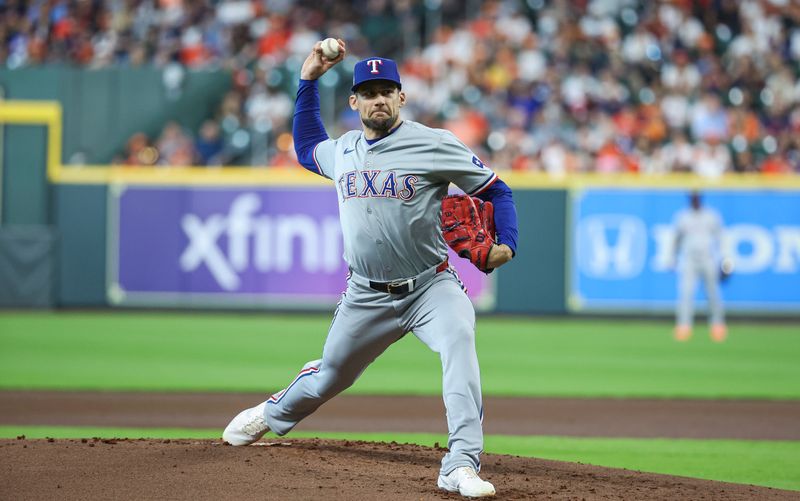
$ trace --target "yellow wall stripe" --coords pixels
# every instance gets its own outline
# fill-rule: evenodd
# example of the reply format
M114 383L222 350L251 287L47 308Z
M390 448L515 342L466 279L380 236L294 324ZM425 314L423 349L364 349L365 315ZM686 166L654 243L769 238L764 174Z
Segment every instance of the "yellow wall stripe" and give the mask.
M55 101L37 101L14 100L10 101L0 101L0 123L7 123L25 125L41 125L47 128L47 171L48 179L52 182L57 182L61 168L62 136L62 109L60 103Z
M53 183L76 184L118 184L225 186L317 186L328 185L332 182L298 167L253 168L249 167L168 167L84 166L62 165L62 108L57 101L14 101L0 101L0 122L25 125L41 125L47 128L47 177ZM498 171L499 176L514 189L579 189L589 187L688 189L759 189L800 190L800 175L729 174L718 179L708 180L690 173L677 173L665 175L615 174L584 173L565 176L553 176L539 172L510 172Z

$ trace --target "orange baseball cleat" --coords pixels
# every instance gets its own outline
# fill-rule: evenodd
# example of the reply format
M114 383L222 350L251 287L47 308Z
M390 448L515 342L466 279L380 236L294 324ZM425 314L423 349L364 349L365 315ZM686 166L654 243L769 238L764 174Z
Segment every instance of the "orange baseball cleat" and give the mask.
M712 325L710 335L712 341L717 342L722 342L726 340L727 336L727 328L725 324L720 323Z
M687 341L691 338L692 334L691 326L687 325L677 325L674 330L674 338L676 341L683 342Z

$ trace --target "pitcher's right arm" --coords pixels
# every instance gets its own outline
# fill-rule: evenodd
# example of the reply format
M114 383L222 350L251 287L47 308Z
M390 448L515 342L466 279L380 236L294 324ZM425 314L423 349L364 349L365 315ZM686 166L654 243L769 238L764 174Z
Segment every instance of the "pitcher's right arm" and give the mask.
M306 59L301 69L301 79L298 87L292 131L295 151L299 162L303 167L310 171L328 178L332 178L333 164L324 159L329 156L320 154L320 146L325 150L325 142L330 140L321 118L319 93L317 83L319 78L327 71L342 60L346 53L344 41L339 40L340 48L339 54L334 60L328 60L322 53L321 42L317 42ZM333 151L333 140L329 151Z

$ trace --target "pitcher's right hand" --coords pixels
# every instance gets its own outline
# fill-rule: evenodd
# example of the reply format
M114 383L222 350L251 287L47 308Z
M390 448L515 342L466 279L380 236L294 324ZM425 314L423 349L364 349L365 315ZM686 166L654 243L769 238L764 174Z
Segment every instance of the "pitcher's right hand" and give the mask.
M315 80L319 78L331 68L343 60L346 54L345 42L341 39L337 39L339 46L339 54L335 59L330 60L323 56L321 41L316 42L309 55L304 62L301 71L300 77L304 80Z

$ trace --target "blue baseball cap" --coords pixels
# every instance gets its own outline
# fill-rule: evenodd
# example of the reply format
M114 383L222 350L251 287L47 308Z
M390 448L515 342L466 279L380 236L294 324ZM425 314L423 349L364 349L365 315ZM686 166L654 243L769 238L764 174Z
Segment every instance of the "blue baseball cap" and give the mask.
M367 81L376 80L386 80L397 84L398 88L402 88L399 74L396 62L392 60L378 57L373 57L362 60L355 64L353 75L353 84L350 91L355 92L356 88L361 84Z

